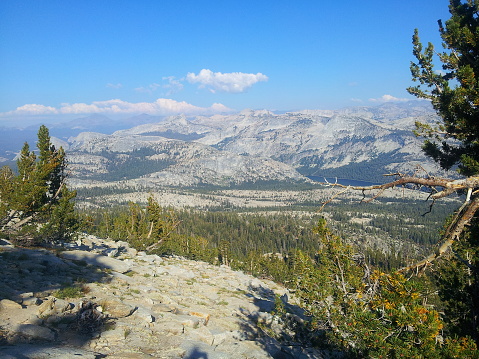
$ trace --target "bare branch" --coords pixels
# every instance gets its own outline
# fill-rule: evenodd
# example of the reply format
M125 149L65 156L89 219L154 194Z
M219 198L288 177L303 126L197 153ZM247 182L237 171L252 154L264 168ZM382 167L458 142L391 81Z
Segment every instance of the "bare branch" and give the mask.
M350 190L349 186L344 188L346 189L337 193L331 197L326 201L324 202L318 211L319 212L321 212L327 204L333 201L333 199ZM335 186L336 184L332 185Z
M330 186L363 191L371 191L378 190L382 191L399 186L409 184L413 184L425 187L428 187L435 190L436 187L443 187L443 190L431 195L431 198L436 199L442 198L461 190L475 189L479 187L479 176L473 176L463 179L456 180L431 177L425 177L407 176L399 174L391 174L399 176L397 180L380 185L364 186L352 186L335 183L322 183Z
M442 238L442 243L436 252L430 255L426 258L412 265L400 269L399 272L402 272L412 270L419 270L424 268L437 259L449 250L453 244L460 236L464 230L465 227L470 224L470 222L479 208L479 197L475 197L472 201L466 202L463 205L455 215L452 221Z
M479 208L479 176L472 176L467 178L454 180L443 178L408 176L398 173L388 175L400 177L394 181L385 184L369 186L348 186L335 183L327 183L327 185L335 187L345 188L345 190L340 192L324 203L321 209L334 198L348 190L360 190L361 192L378 190L367 203L378 197L387 189L410 184L428 188L436 192L428 196L433 200L431 207L437 199L446 197L458 191L467 191L466 199L463 204L454 216L452 221L442 237L441 244L435 253L412 265L400 269L399 272L414 270L418 272L440 257L450 249L453 244L462 234L466 226L468 226ZM442 190L437 191L436 187L442 187Z

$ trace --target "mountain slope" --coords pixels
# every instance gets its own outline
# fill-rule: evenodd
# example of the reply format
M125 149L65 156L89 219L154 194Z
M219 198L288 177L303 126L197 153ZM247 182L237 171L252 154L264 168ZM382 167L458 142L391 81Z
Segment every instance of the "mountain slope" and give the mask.
M158 184L170 186L218 185L223 186L248 182L268 181L291 182L307 182L308 180L288 165L263 157L244 156L216 149L200 143L190 142L157 136L131 135L122 131L111 135L84 133L74 138L70 139L69 156L71 167L76 177L97 179L109 181L128 180L137 179L137 182L145 185ZM151 126L148 130L158 127Z
M191 118L182 115L164 118L142 115L115 121L104 116L94 115L66 123L53 125L51 131L53 144L64 146L67 152L74 178L108 181L133 180L143 184L162 184L170 186L229 185L258 182L308 182L304 176L338 177L375 182L384 181L382 174L401 172L405 173L414 171L419 165L432 175L442 175L437 165L424 156L421 149L422 140L415 137L412 132L415 121L432 123L438 119L430 105L426 102L412 101L373 107L359 107L333 111L309 110L277 114L264 110L246 110L230 115L199 116ZM11 129L4 131L5 140L0 142L0 161L12 161L26 138L33 145L36 132L31 129L26 130ZM98 132L78 132L83 129L93 130ZM139 124L127 129L128 124Z
M104 240L91 236L84 236L75 244L70 243L53 254L44 250L20 248L0 244L3 254L0 268L5 275L0 279L0 288L7 299L0 300L0 319L2 323L0 334L0 358L81 358L86 359L105 358L109 359L142 358L250 358L261 359L285 357L302 359L327 357L328 352L292 344L294 332L275 315L275 299L280 298L291 319L298 327L306 320L302 310L287 289L271 281L258 279L224 266L217 266L173 256L165 257L138 252L125 242ZM68 298L66 290L57 290L78 282L80 276L82 284L81 298ZM19 273L20 262L23 272Z
M208 178L205 183L227 183L214 176L232 177L230 183L239 183L253 180L255 173L244 173L245 166L250 168L254 158L262 157L277 161L291 167L287 172L294 168L304 175L340 176L364 180L378 181L384 173L413 171L419 164L432 174L440 173L438 167L423 155L421 149L422 140L415 137L412 132L415 121L430 122L437 120L435 113L427 104L413 102L405 104L390 104L373 108L365 107L335 111L310 110L280 114L264 111L245 110L232 115L199 116L188 120L185 116L174 116L157 123L143 125L115 132L112 138L122 137L121 145L124 149L130 143L146 142L154 138L183 140L182 146L192 146L203 145L204 155L209 156L209 160L198 161L187 156L181 159L177 157L173 162L176 166L151 176L153 178L171 178L172 171L177 175L189 177L188 184L202 184L204 175ZM100 140L101 146L110 150L109 140ZM211 147L223 154L211 157ZM224 163L229 163L227 171L217 171L216 168L224 168ZM233 154L243 156L232 161ZM201 173L197 180L192 180L196 173ZM236 174L232 169L236 167L240 169ZM261 165L257 170L265 170ZM279 165L275 164L274 168L279 169ZM118 144L112 148L118 150ZM276 176L274 180L282 180ZM283 172L288 167L282 167Z

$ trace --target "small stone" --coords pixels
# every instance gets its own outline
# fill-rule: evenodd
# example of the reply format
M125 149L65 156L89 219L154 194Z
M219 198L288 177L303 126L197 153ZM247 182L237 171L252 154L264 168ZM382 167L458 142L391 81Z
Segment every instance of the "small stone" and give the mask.
M154 304L151 309L152 309L152 311L157 313L168 312L174 312L175 310L176 309L172 306L166 304L160 303L156 304Z
M111 317L115 318L119 318L129 316L136 309L129 305L125 304L118 299L114 298L107 298L99 301L98 302L104 312L108 313Z
M24 297L22 304L28 306L33 305L37 305L37 306L41 304L42 302L39 298L35 297L31 296L33 297L25 298Z
M193 328L198 328L200 322L198 318L189 316L187 315L180 315L175 318L175 319L179 321L183 326Z
M208 323L210 319L210 315L209 313L199 312L189 312L189 315L199 318L201 318L203 322L202 324L206 326Z
M73 304L65 300L56 298L54 302L54 311L58 313L63 313L71 310L74 306Z
M55 298L54 297L50 297L40 305L37 312L39 317L46 316L47 316L53 313L54 309L55 302Z
M33 297L34 295L34 293L32 292L24 292L26 293L21 293L19 296L22 298L26 298Z
M107 251L107 256L110 257L117 257L119 255L119 251L118 248L114 248Z
M155 320L155 318L150 311L145 308L139 306L135 312L135 316L139 318L148 323L153 323Z

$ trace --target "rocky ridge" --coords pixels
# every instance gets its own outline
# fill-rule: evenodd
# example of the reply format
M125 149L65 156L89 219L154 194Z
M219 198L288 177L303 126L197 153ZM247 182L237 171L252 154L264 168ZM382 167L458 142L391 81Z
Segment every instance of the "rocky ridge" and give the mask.
M204 184L225 186L238 183L262 181L307 182L308 180L288 165L264 156L245 156L231 152L219 150L204 144L167 138L160 136L133 135L121 133L116 133L112 135L105 135L94 133L83 133L70 141L69 150L69 163L75 177L84 179L95 178L101 175L103 179L127 179L134 183L150 185L160 184L164 186L194 186Z
M294 335L275 313L275 302L280 298L291 322L300 323L304 320L303 311L294 303L288 290L272 282L255 278L240 272L232 271L228 266L217 266L176 257L161 257L136 251L123 242L115 242L88 236L79 241L54 250L17 248L4 241L0 247L0 265L3 276L0 281L0 357L9 359L82 358L136 359L157 358L259 358L324 358L330 355L298 345ZM68 298L67 288L83 288L79 298Z
M127 180L133 184L153 188L160 186L186 187L206 185L221 186L260 182L304 183L309 181L305 176L341 176L375 182L370 177L374 172L378 178L384 173L411 172L419 164L430 174L439 175L439 168L421 152L422 139L413 135L414 121L433 122L438 119L430 106L416 102L401 106L395 105L349 109L334 111L302 111L277 114L267 111L244 110L236 114L189 118L182 116L173 116L156 123L145 124L128 129L117 131L110 135L88 132L82 133L62 144L68 153L74 177L85 180L100 179L104 181Z

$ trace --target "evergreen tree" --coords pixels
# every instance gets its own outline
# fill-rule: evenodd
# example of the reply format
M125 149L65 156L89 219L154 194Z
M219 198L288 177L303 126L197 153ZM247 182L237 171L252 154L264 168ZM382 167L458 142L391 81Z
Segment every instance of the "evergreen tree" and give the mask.
M424 151L444 168L448 169L457 164L461 173L467 176L475 175L479 173L479 25L479 2L470 0L464 3L459 0L451 0L449 6L451 17L444 25L439 19L439 31L442 38L445 51L439 54L439 59L442 63L442 69L438 72L434 65L435 46L431 43L424 49L420 41L417 28L413 36L413 53L418 62L411 62L412 79L420 85L408 88L409 92L417 97L430 100L435 109L443 121L434 126L427 124L417 123L418 133L427 137L424 146Z
M38 132L38 144L39 154L38 158L30 148L28 143L24 144L17 161L18 175L14 175L11 169L2 168L0 182L0 230L9 238L27 245L39 244L64 239L68 240L77 229L79 224L75 214L72 199L76 196L76 192L69 190L66 185L66 156L63 148L57 149L52 145L48 128L42 125Z
M413 36L413 53L417 61L410 64L413 81L420 82L418 86L407 88L410 93L420 98L429 99L442 120L435 125L416 123L417 135L425 136L424 151L445 169L449 169L456 165L460 173L469 177L470 185L465 203L453 220L462 225L456 235L453 222L446 231L452 233L449 237L452 248L443 258L443 262L436 268L436 277L439 288L439 294L445 303L450 332L462 335L471 335L479 344L479 222L476 211L479 207L479 193L477 186L479 171L479 12L479 0L451 0L449 7L451 18L444 23L438 21L440 34L443 41L444 51L438 54L442 67L441 71L436 71L434 64L435 52L433 44L429 43L425 49L421 43L417 29ZM464 223L469 224L469 229L464 229Z
M3 166L0 170L0 228L9 220L11 212L10 206L14 189L14 182L15 174L9 166Z
M313 318L311 330L319 335L325 333L330 342L355 357L367 358L479 358L474 341L466 339L442 338L441 333L443 323L438 312L428 305L422 293L422 282L416 278L408 280L400 273L385 273L378 270L372 270L364 263L362 255L327 228L325 220L321 220L316 229L319 241L319 249L314 259L298 250L291 262L294 267L295 279L295 293Z

